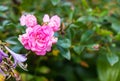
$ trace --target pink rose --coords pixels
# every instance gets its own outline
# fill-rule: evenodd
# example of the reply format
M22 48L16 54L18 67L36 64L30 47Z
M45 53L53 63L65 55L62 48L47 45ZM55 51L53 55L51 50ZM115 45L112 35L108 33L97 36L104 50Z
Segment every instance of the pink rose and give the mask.
M32 28L27 28L26 31L26 33L22 35L19 35L19 36L18 40L23 44L26 49L30 50L31 48L31 43L27 41L31 41L30 37L29 39L29 35L32 31Z
M25 17L26 19L25 15L22 15L20 19L20 23L23 27L25 24Z
M37 20L35 16L30 14L26 14L28 15L22 15L20 19L20 23L22 26L26 25L28 27L35 27L33 26L37 25Z
M19 40L25 48L34 52L38 55L44 55L51 50L52 45L56 43L58 39L59 38L54 37L54 32L58 31L59 29L60 31L60 18L56 15L50 18L49 19L49 15L45 14L47 15L44 15L43 20L44 23L46 23L41 26L37 24L37 20L35 16L30 14L27 15L22 15L20 19L20 23L23 27L25 25L27 26L26 31L26 33L22 35L20 35L18 39L19 39Z
M44 23L48 22L48 26L50 26L53 30L55 32L59 30L60 30L60 17L59 17L56 15L51 17L51 18L50 20L49 15L45 14L43 18L43 22L46 22Z
M22 45L23 44L26 49L31 50L37 54L38 55L45 55L47 51L50 51L53 43L57 41L53 40L53 36L54 34L53 30L49 27L48 26L44 26L36 25L35 27L31 28L27 28L26 33L19 37L22 37L20 38L21 40Z
M53 32L54 30L55 32L59 30L60 30L60 18L56 15L54 16L52 16L48 25L53 28Z
M50 19L48 14L45 14L43 18L43 22L49 22L50 20Z

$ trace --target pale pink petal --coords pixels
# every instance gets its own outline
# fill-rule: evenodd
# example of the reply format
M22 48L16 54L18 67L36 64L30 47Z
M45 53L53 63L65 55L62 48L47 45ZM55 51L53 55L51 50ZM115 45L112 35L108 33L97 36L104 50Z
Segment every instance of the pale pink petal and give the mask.
M48 24L51 28L52 26L53 31L55 32L59 30L60 30L60 17L56 15L54 16L52 16L49 23Z
M56 37L52 37L52 43L55 44L58 40L58 38Z
M25 15L22 15L20 18L20 22L21 26L24 26L25 24L26 19Z
M54 16L52 16L50 20L53 22L55 22L58 27L60 27L60 17L56 15Z
M49 22L50 20L50 19L48 14L45 14L43 18L43 22Z
M37 25L37 20L35 16L30 14L26 15L25 25L28 27L35 27L33 26Z

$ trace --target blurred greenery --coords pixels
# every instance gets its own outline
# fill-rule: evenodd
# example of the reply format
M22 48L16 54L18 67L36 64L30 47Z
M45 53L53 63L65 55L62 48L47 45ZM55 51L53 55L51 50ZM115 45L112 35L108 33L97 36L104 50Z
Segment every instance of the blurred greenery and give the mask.
M120 44L120 0L0 0L0 40L1 40L10 44L11 49L18 53L27 53L28 51L24 49L24 48L20 43L18 40L19 35L24 33L25 31L25 27L19 25L19 19L21 15L21 14L25 12L34 14L37 18L39 23L42 23L42 17L46 14L53 15L58 14L61 18L61 30L57 33L55 34L59 39L57 44L53 46L52 50L45 56L38 56L33 53L29 53L27 62L28 66L28 71L24 71L19 68L17 68L17 72L21 75L22 79L22 81L119 81L120 79ZM12 78L7 80L5 81L14 81Z

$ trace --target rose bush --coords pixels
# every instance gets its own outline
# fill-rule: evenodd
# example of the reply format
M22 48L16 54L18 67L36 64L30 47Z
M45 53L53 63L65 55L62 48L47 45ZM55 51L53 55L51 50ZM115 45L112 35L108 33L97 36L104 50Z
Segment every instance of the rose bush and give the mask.
M0 40L2 40L2 44L0 41L0 47L3 52L1 52L0 55L3 58L0 58L0 71L4 76L8 73L15 77L13 78L9 78L8 81L13 81L16 76L18 80L20 78L16 75L20 74L23 81L119 81L120 79L120 50L119 52L120 46L120 5L120 0L0 0ZM23 69L23 62L27 59L21 54L25 54L27 57L28 71L24 71L18 68L14 69L13 65L19 65ZM50 38L47 37L47 33L41 29L44 29L50 33ZM4 46L11 48L9 49L5 49ZM39 33L44 34L42 38ZM54 32L54 35L53 35L49 32ZM2 53L8 54L8 57ZM44 41L49 40L50 43ZM27 17L28 14L32 16ZM38 25L39 27L34 28ZM43 46L44 49L40 48ZM39 56L35 54L36 52ZM20 15L23 14L23 17ZM19 22L19 18L21 22ZM54 45L52 44L57 43ZM12 50L13 52L9 51ZM61 23L58 22L61 21ZM18 39L19 36L19 41Z

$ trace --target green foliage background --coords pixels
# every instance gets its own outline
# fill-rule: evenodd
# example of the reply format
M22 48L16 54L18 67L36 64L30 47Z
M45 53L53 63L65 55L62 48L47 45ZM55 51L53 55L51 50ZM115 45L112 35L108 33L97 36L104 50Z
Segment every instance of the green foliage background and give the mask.
M25 31L25 27L19 25L19 19L21 15L21 14L25 12L34 14L37 18L39 23L42 23L42 17L46 14L53 15L58 14L61 18L61 30L57 33L55 34L59 39L57 44L53 46L52 50L45 56L38 56L33 53L29 53L27 62L28 66L28 72L24 71L19 68L17 68L18 73L22 76L22 81L119 81L120 79L120 0L0 0L0 40L1 40L10 44L11 49L18 53L27 53L28 51L24 49L24 48L17 39L19 35L24 33ZM96 45L100 45L98 49L95 48ZM13 81L13 79L9 79L5 81Z

